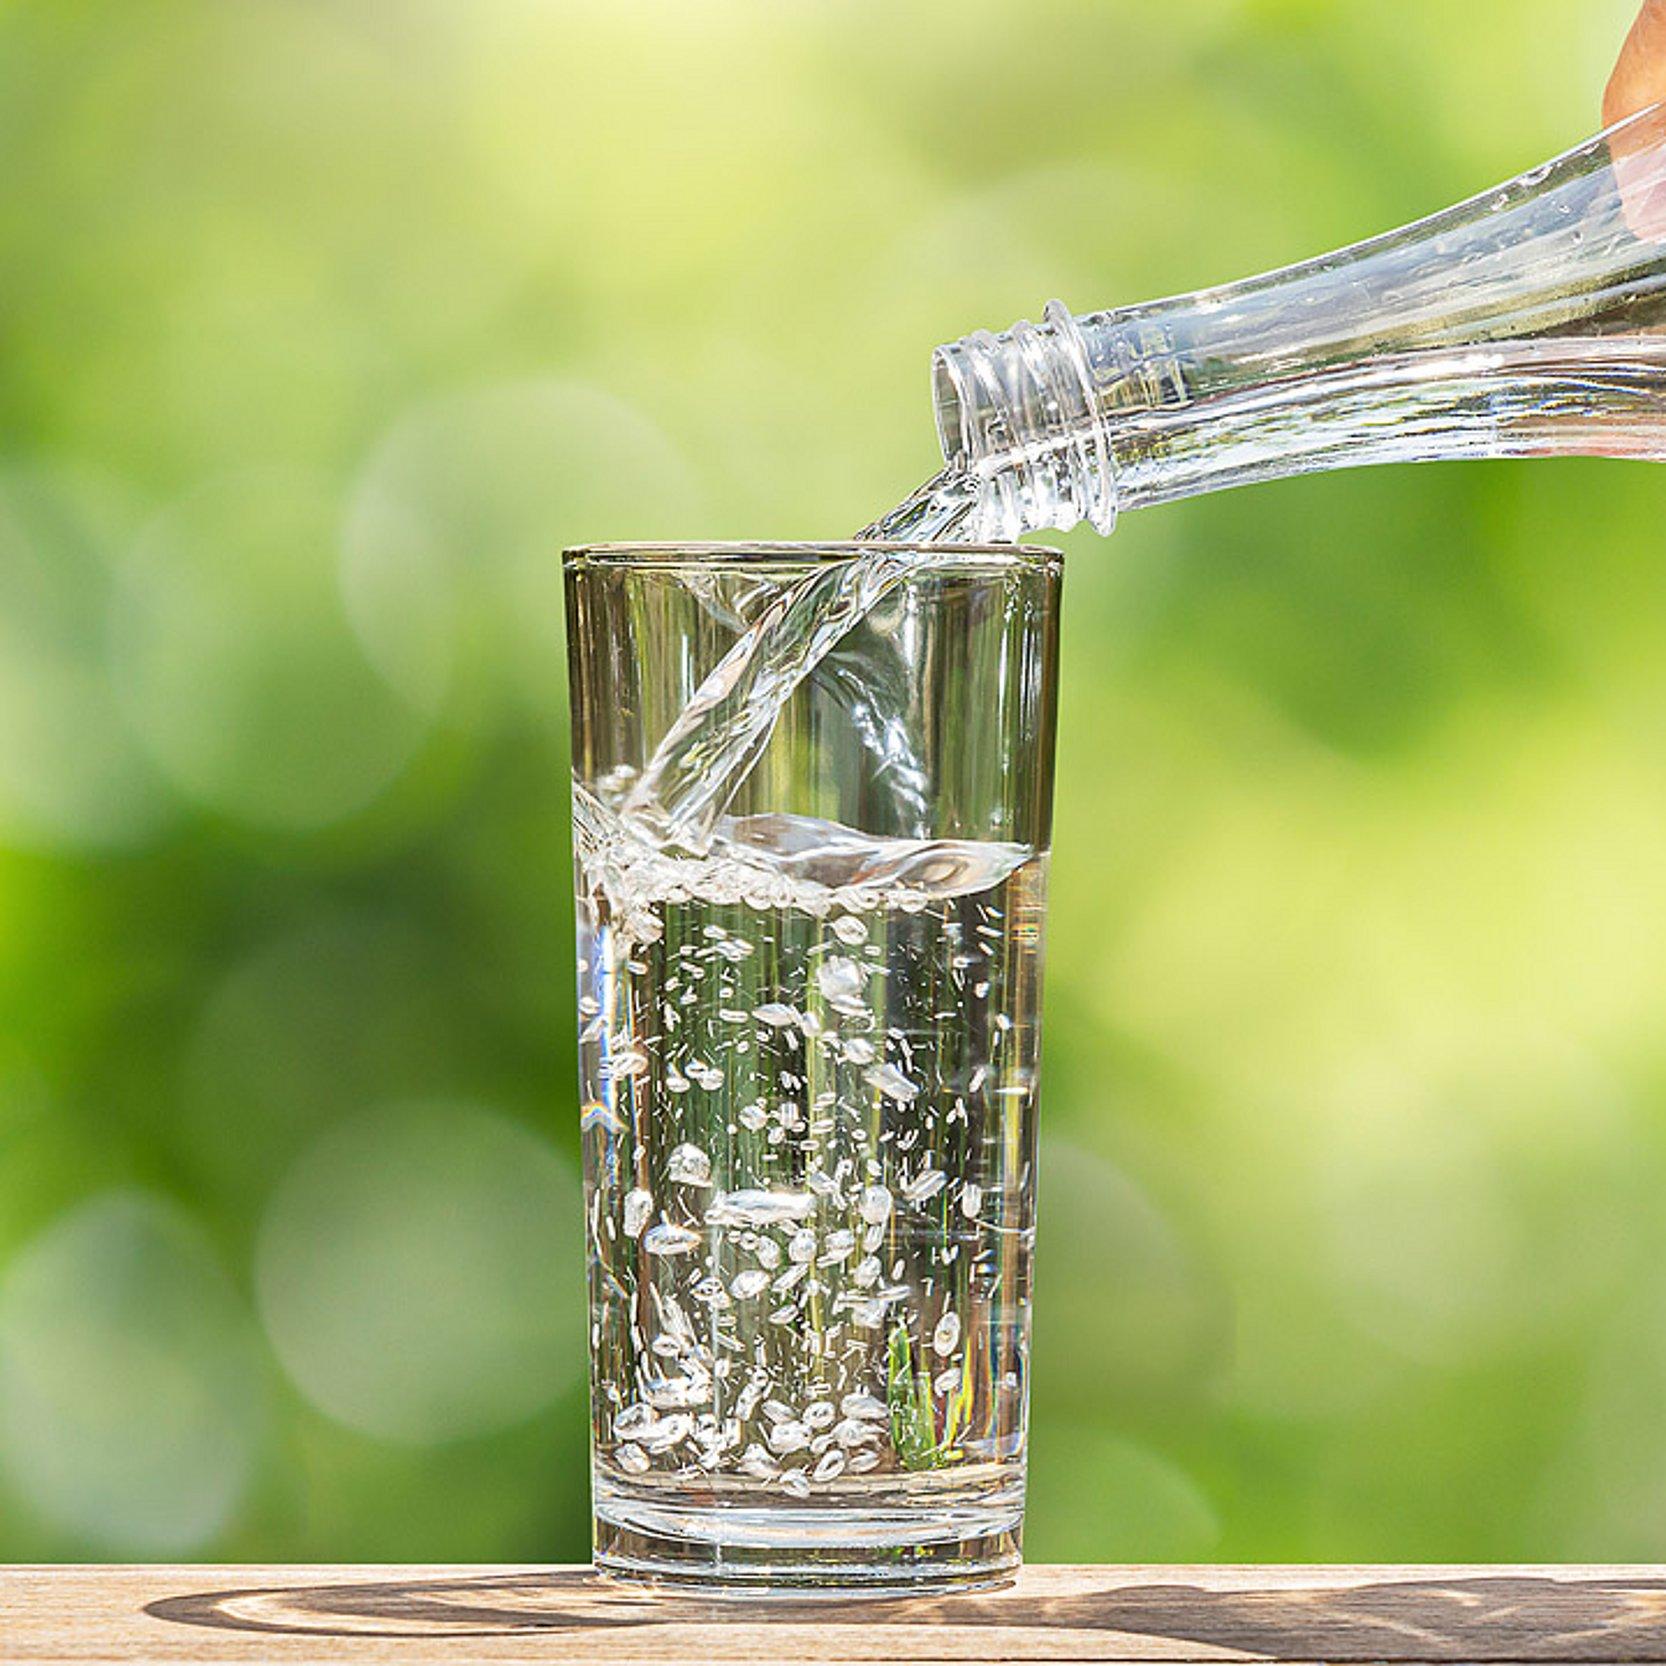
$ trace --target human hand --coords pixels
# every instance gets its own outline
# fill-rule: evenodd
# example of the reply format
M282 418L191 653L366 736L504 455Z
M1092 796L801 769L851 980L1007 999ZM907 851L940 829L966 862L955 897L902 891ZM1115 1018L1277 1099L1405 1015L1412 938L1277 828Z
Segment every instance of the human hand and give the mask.
M1626 39L1618 61L1607 84L1602 102L1602 122L1606 128L1666 98L1666 0L1646 0Z
M1618 61L1606 87L1602 105L1603 126L1610 127L1666 99L1666 0L1646 0L1626 39ZM1666 241L1666 150L1661 143L1662 122L1652 122L1636 133L1617 135L1609 142L1627 224L1636 235L1655 242Z

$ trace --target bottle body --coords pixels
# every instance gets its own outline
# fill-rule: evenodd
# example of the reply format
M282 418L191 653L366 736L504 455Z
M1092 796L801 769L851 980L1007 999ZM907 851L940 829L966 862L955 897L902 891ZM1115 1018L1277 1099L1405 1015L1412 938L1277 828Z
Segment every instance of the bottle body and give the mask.
M1390 461L1571 454L1666 458L1666 106L1657 106L1516 180L1399 230L1274 273L1145 305L1075 317L1055 301L1039 325L1023 322L998 335L983 331L937 351L933 378L939 430L950 465L975 477L980 493L979 537L998 537L1085 520L1108 532L1119 510L1299 472Z

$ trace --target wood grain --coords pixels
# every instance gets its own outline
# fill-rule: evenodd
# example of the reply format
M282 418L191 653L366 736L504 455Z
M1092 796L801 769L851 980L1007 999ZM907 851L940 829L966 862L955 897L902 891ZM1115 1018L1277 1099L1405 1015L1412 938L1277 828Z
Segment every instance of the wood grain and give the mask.
M1666 1567L1031 1567L1007 1590L954 1597L899 1600L703 1600L643 1593L576 1568L344 1567L54 1567L0 1569L0 1660L7 1666L272 1662L282 1666L447 1662L676 1662L683 1666L723 1662L1314 1662L1666 1662Z

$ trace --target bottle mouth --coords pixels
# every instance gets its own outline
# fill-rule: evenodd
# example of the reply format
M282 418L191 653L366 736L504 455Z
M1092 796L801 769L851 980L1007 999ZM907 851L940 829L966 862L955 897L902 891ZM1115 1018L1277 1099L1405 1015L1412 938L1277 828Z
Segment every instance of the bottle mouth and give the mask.
M934 419L943 456L950 462L967 456L973 449L967 423L965 402L962 397L960 381L963 351L967 345L965 341L935 350L932 360L932 388Z
M932 370L934 416L945 459L978 475L995 504L994 524L1011 533L1044 526L1067 529L1086 519L1101 533L1111 532L1118 514L1114 472L1097 408L1089 359L1076 322L1061 302L1049 302L1041 326L1024 319L1000 334L982 330L936 350Z

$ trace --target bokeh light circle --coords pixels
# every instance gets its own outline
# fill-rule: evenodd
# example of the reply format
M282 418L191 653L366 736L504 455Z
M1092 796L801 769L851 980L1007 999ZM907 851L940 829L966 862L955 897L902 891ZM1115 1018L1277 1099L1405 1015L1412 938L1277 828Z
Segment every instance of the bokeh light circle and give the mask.
M1044 1140L1039 1161L1038 1252L1046 1271L1035 1309L1034 1378L1038 1406L1047 1413L1108 1417L1115 1407L1171 1406L1177 1398L1195 1397L1213 1383L1229 1351L1231 1312L1224 1286L1179 1227L1127 1174L1090 1150L1059 1140Z
M565 699L560 552L563 545L596 540L687 536L700 525L701 495L693 471L667 436L640 412L609 393L574 380L511 381L440 398L411 410L394 425L370 457L355 488L343 532L342 586L350 617L374 662L414 702L433 710L445 701L460 677L470 688L517 692L543 717L558 718Z
M435 973L446 949L406 914L319 909L260 942L229 967L205 1000L184 1060L180 1114L193 1165L220 1197L261 1195L319 1129L379 1100L420 1091L443 1075L466 1050L455 990Z
M183 791L217 811L257 826L287 831L323 827L363 809L398 776L420 741L427 725L367 661L345 618L336 581L338 504L323 482L293 471L262 469L230 474L210 481L148 524L126 563L110 622L116 672L125 710L160 767Z
M365 1112L315 1141L282 1181L262 1221L256 1255L256 1295L268 1336L295 1385L316 1407L344 1424L388 1440L438 1443L511 1425L537 1412L577 1378L584 1362L583 1281L579 1198L572 1173L541 1138L497 1114L464 1104L415 1103Z
M1221 1527L1216 1507L1187 1471L1154 1448L1126 1438L1101 1425L1054 1422L1040 1427L1030 1445L1025 1554L1040 1561L1094 1563L1196 1563L1208 1560L1220 1544Z
M16 466L0 471L0 843L30 847L106 848L134 842L154 830L169 806L164 785L120 715L105 661L104 623L113 561L130 533L134 510L119 487L87 471L68 467Z
M199 1233L168 1205L140 1193L118 1192L96 1196L57 1221L17 1254L0 1283L0 1468L11 1485L54 1527L93 1549L135 1557L184 1553L203 1545L227 1524L249 1481L262 1420L257 1341L236 1294Z
M1501 1052L1482 1049L1458 1057L1420 1060L1401 1054L1358 1072L1335 1096L1348 1113L1325 1124L1313 1144L1314 1176L1323 1212L1325 1266L1352 1328L1409 1358L1437 1365L1472 1363L1552 1339L1614 1287L1628 1258L1627 1233L1612 1207L1630 1163L1623 1091L1598 1059L1548 1038L1512 1034Z

